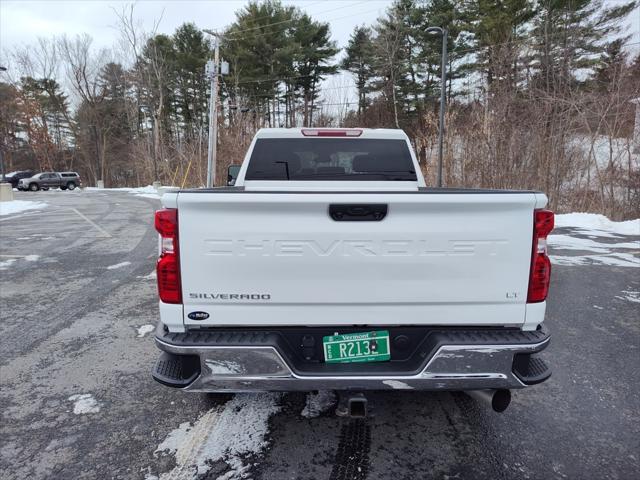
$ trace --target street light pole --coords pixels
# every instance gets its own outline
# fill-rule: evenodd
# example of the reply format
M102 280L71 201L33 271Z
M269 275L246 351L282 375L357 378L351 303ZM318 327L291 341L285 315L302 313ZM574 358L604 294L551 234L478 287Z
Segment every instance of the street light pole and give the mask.
M443 167L443 147L445 112L446 96L446 75L447 53L447 49L448 33L447 29L440 27L430 27L425 31L428 33L436 33L442 36L441 76L441 89L440 102L439 121L438 144L438 161L437 184L438 187L442 187Z

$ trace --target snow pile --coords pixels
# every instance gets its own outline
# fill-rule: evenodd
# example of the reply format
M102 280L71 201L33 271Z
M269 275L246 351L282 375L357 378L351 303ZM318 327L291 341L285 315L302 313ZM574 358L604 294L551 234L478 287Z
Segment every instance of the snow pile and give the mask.
M135 194L135 196L147 198L160 199L161 195L156 188L150 185L149 186L143 187L132 188L128 190L130 194L131 193Z
M610 236L606 233L611 233L621 235L640 235L640 219L631 220L618 222L612 221L605 216L600 214L586 213L570 213L568 214L560 214L555 216L555 227L568 227L580 229L586 234L591 234L597 236ZM600 234L605 233L605 235Z
M109 270L113 270L121 268L127 266L131 264L132 263L128 261L124 261L126 262L123 262L105 267Z
M125 192L133 194L136 196L156 199L160 199L162 195L159 190L151 185L141 187L123 187L107 188L87 187L86 190L93 192L99 192L97 191L106 192L112 191L121 192ZM178 189L181 187L173 187L163 186L162 189Z
M122 188L117 188L113 190L118 190L127 191L131 193L140 194L157 194L157 189L151 185L149 185L144 187Z
M141 338L145 337L145 335L154 331L155 329L154 325L149 324L148 324L140 326L137 330L138 334L136 337Z
M155 454L174 454L177 466L169 472L160 475L158 480L197 478L207 473L215 462L224 461L231 469L220 478L227 480L243 478L250 465L245 465L243 459L248 456L259 454L267 443L265 438L268 432L268 419L279 410L280 394L261 393L259 394L239 394L222 407L215 408L207 412L192 425L188 422L183 423L175 430L171 432L156 450ZM150 472L147 478L155 478Z
M0 202L0 216L19 213L24 211L36 209L40 209L44 208L48 206L48 204L44 202L29 201L19 200L11 200L13 201Z
M572 234L552 233L548 238L548 244L552 249L551 262L556 265L602 265L622 267L640 267L640 241L632 238L627 241L598 241L593 239L606 238L624 240L624 235L640 236L640 219L619 222L615 222L602 215L586 213L572 213L555 216L555 228L572 228ZM589 252L592 254L580 255L557 255L556 250ZM590 238L580 238L576 235L583 235Z
M306 400L306 404L300 415L306 418L315 418L326 412L336 404L337 398L335 392L330 390L323 390L316 393L308 393Z
M68 400L74 402L74 406L73 413L77 415L81 414L92 413L98 413L100 410L100 406L96 399L90 394L77 394L69 397Z

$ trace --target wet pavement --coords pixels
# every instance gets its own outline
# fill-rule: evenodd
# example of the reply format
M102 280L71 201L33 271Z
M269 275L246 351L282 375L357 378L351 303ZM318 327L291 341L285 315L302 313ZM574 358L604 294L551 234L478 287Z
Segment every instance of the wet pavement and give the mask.
M214 478L227 473L227 478L282 479L424 479L599 478L625 479L640 478L640 305L632 293L640 291L640 269L580 260L581 265L555 265L546 321L554 336L544 355L554 371L550 381L515 393L508 411L498 414L460 393L375 392L368 395L371 416L364 420L338 419L330 410L313 419L301 416L308 395L300 393L269 396L276 408L252 409L255 396L215 396L174 391L154 382L148 372L158 353L148 329L158 318L153 274L158 239L150 221L159 201L125 192L101 191L19 193L16 198L48 202L48 208L0 217L0 368L2 423L0 427L0 467L3 479ZM231 432L233 438L217 433L217 450L239 452L237 458L226 454L199 470L178 468L185 458L171 452L154 452L184 421L201 426L204 418L211 422L188 448L201 450L213 432ZM256 449L243 450L233 441L259 435ZM264 432L241 412L263 415ZM589 252L557 250L553 255L586 257ZM237 418L235 429L215 426L227 418ZM638 257L640 248L627 248L624 253ZM638 242L640 238L626 236L616 242ZM237 417L229 417L232 406L240 411ZM556 233L576 233L566 229Z

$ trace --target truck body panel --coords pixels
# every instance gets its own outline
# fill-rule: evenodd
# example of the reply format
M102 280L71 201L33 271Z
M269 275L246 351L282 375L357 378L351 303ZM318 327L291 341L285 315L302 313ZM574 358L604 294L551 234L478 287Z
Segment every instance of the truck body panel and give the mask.
M185 324L221 326L228 325L350 325L354 324L477 325L521 325L525 319L526 296L531 258L532 216L537 197L533 194L509 194L331 193L273 193L268 195L248 192L211 194L183 193L178 195L182 282ZM334 221L328 214L331 204L385 204L389 211L383 220L367 222ZM192 320L187 316L195 310L209 313L207 320Z

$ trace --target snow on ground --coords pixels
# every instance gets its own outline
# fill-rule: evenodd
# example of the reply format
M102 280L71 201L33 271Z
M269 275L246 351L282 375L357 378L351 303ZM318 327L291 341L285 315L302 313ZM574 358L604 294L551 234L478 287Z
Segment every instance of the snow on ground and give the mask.
M100 406L96 399L90 394L77 394L69 397L68 400L74 402L73 413L77 415L81 414L92 413L96 413L100 411Z
M630 254L614 253L616 254L604 255L565 256L563 255L550 255L550 258L552 265L572 266L587 265L606 266L629 267L640 268L640 258L634 256Z
M330 390L322 390L315 393L308 393L305 406L300 415L307 418L315 418L326 412L336 404L337 400L335 392Z
M17 261L17 258L11 258L4 260L0 261L0 270L7 270L11 265Z
M44 208L48 206L48 204L44 202L29 201L21 200L11 200L13 201L0 202L0 216L19 213L24 211L36 209L40 209Z
M175 454L176 466L169 472L155 476L149 471L146 478L156 478L163 480L178 478L183 479L195 479L206 474L214 463L224 461L231 469L218 479L228 480L243 478L251 465L244 463L244 458L259 454L266 446L266 436L268 432L268 421L271 416L280 410L279 402L282 395L271 393L259 393L257 394L239 394L222 406L209 410L194 423L185 422L171 432L155 451L155 455Z
M635 303L640 303L640 292L634 291L623 291L621 292L625 295L621 296L617 296L614 298L616 298L629 301Z
M555 228L571 229L571 233L552 233L548 238L548 243L551 248L551 257L552 264L573 266L578 265L602 265L622 267L640 267L640 240L633 238L633 236L640 236L640 219L619 222L615 222L602 215L586 213L572 213L555 216ZM566 255L570 251L591 252L588 254ZM599 241L602 237L611 240ZM632 236L632 238L627 238L623 236ZM585 236L590 238L581 238Z
M156 329L153 325L149 324L147 324L140 326L137 330L138 334L137 337L139 338L143 338L147 334L152 332Z
M0 257L12 257L5 260L0 261L0 270L5 270L7 269L16 262L21 259L30 262L34 262L40 259L40 255L0 255Z
M159 199L161 198L160 194L157 193L153 194L148 194L145 193L141 194L137 194L134 196L148 198Z
M112 270L121 268L127 266L131 264L132 263L128 261L124 261L126 262L123 262L105 267L109 270Z
M137 276L137 278L142 279L149 280L158 278L157 277L157 273L155 269L147 275L143 276Z
M591 234L595 236L610 236L611 233L621 235L640 235L640 219L617 222L609 220L606 216L600 214L586 213L570 213L568 214L560 214L555 216L555 227L568 227L580 229L586 234Z
M556 249L588 251L598 253L607 254L616 249L640 249L640 242L637 241L633 242L602 243L589 239L580 238L569 235L561 234L553 234L548 237L548 244Z
M100 192L117 191L130 193L140 197L151 198L156 199L160 199L162 195L156 188L151 185L141 187L123 187L107 188L87 187L85 190L92 192ZM169 186L161 186L162 189L178 189L181 187Z
M160 199L161 195L159 193L157 189L152 186L148 186L144 187L140 187L128 189L129 193L133 193L136 196L140 197L149 198Z

